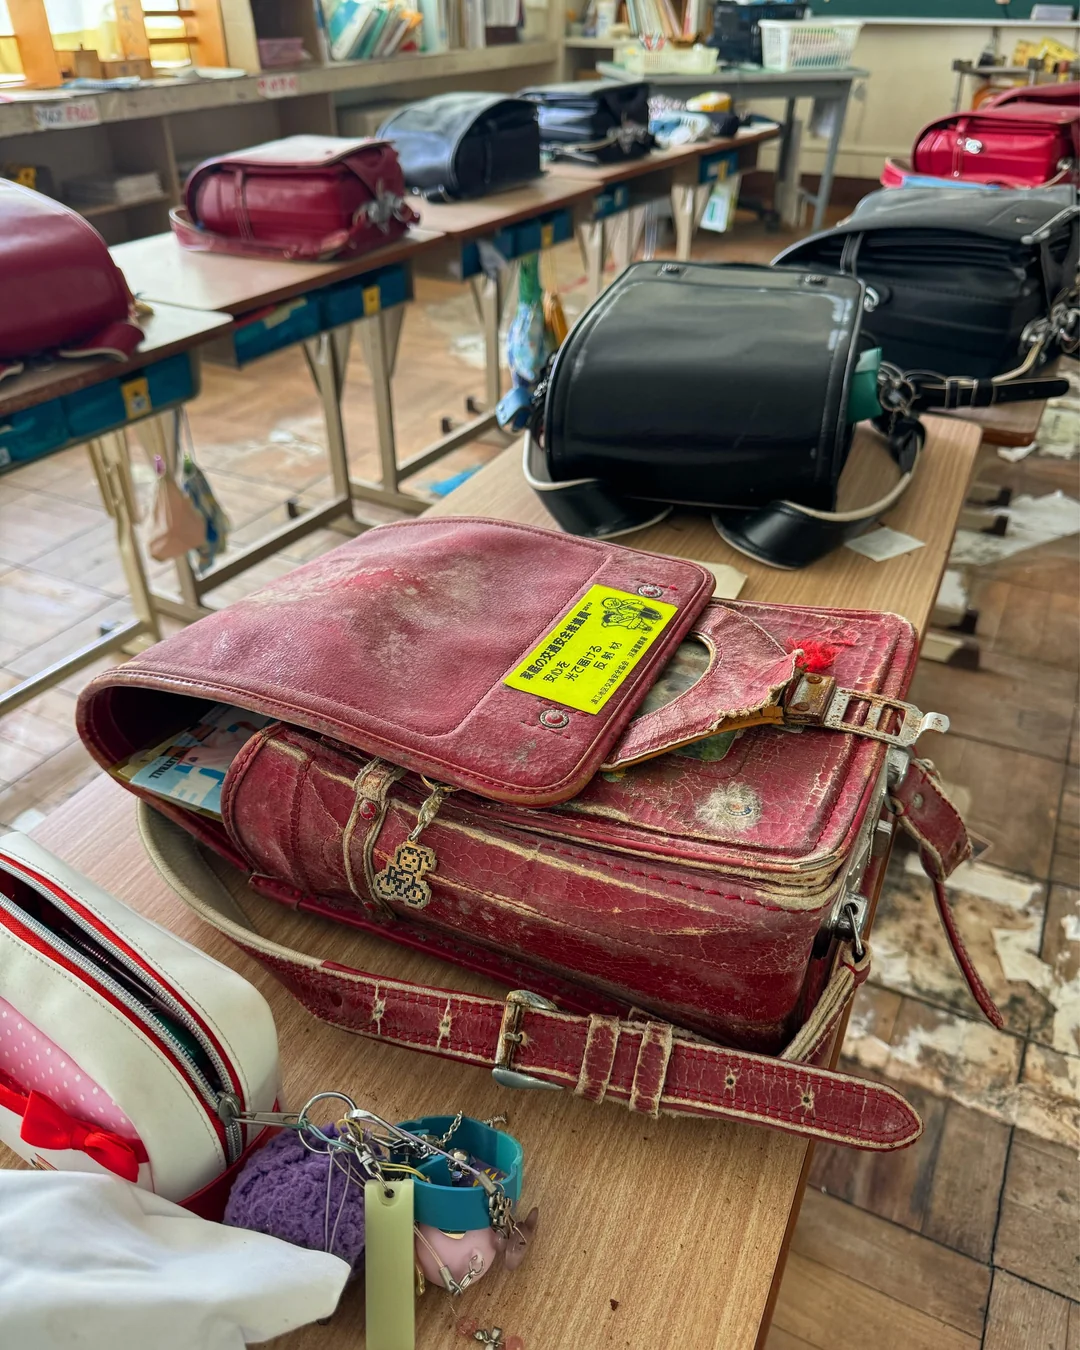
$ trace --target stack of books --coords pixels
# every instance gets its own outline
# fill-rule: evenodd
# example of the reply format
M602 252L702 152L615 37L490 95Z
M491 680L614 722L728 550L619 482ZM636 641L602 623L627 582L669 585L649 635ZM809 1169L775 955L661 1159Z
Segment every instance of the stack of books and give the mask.
M139 202L162 195L162 185L160 175L156 172L108 175L96 175L65 180L63 190L65 200L75 206L112 205L122 205Z
M331 59L337 61L388 58L404 50L418 50L423 15L398 0L323 0L327 38Z

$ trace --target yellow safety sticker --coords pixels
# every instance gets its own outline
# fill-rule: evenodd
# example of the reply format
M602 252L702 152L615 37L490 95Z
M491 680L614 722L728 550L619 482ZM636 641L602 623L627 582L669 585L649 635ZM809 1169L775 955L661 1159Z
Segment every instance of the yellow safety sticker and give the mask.
M670 603L595 584L559 621L503 682L507 685L567 707L593 714L598 713L629 675L674 616L678 607Z
M368 317L378 313L380 309L381 298L379 284L374 284L363 289L362 295L364 316Z
M548 249L552 247L554 243L554 222L541 223L541 249Z
M151 411L152 407L147 377L139 377L121 384L121 391L128 419L133 419L144 416Z

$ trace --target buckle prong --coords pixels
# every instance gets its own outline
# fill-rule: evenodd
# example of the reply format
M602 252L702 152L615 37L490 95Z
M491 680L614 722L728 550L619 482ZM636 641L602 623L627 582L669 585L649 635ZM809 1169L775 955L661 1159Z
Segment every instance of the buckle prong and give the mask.
M561 1085L545 1081L513 1069L512 1064L516 1049L523 1041L521 1025L525 1012L530 1009L537 1010L557 1011L556 1005L544 997L527 990L511 990L506 997L504 1010L497 1043L492 1077L500 1086L517 1089L552 1090L561 1091Z

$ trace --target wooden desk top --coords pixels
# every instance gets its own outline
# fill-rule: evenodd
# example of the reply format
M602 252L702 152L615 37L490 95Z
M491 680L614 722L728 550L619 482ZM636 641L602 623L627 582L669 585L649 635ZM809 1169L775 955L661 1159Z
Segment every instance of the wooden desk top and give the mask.
M314 263L242 257L219 253L200 253L182 248L170 232L115 246L110 254L123 271L133 293L153 303L164 302L199 311L215 310L238 316L387 265L407 260L440 241L431 230L414 230L394 242L350 260Z
M981 433L973 424L942 417L926 417L927 439L914 482L884 523L924 541L924 548L878 563L843 547L801 571L783 571L765 566L731 548L718 536L707 516L678 511L659 524L620 538L620 543L653 551L731 565L748 576L740 599L892 611L903 615L925 634L979 447ZM492 516L552 528L554 522L521 475L521 444L516 444L431 509L430 513ZM874 500L896 481L896 469L877 435L861 426L841 482L840 509L848 509Z
M778 138L782 129L777 123L762 127L749 127L741 129L735 137L721 137L652 153L639 159L617 164L594 165L554 162L547 169L555 177L589 181L599 186L623 182L648 174L672 168L677 164L722 151L739 149L745 146Z
M154 361L199 345L232 326L230 318L222 313L203 313L166 304L155 304L154 313L138 320L146 335L130 361L121 362L99 357L76 360L59 360L0 382L0 419L15 412L118 376L125 376Z
M411 199L411 203L421 216L421 226L464 242L472 238L488 235L501 228L565 206L570 206L591 196L594 189L594 180L574 181L547 171L542 177L522 186L475 200L449 203L432 203Z
M262 969L189 914L152 869L136 834L134 801L123 789L102 775L33 831L39 841L127 902L239 970L264 992L278 1021L286 1101L296 1105L316 1090L338 1087L391 1120L460 1109L480 1118L503 1112L526 1153L525 1205L542 1211L537 1241L520 1272L494 1271L457 1303L429 1290L417 1312L417 1350L464 1350L454 1323L463 1315L522 1337L531 1350L752 1350L797 1199L806 1144L770 1131L688 1119L647 1120L610 1105L595 1106L566 1093L517 1093L496 1087L487 1073L352 1036L314 1020ZM769 572L730 552L707 523L682 516L629 541L713 561L730 561L751 573L747 597L899 609L924 627L958 516L980 436L972 425L931 418L926 459L916 484L892 520L928 541L918 553L877 565L844 550L803 573ZM436 960L260 900L237 883L243 906L259 930L277 940L353 966L467 991L498 993L495 984ZM514 447L435 508L437 514L483 513L550 523L521 478ZM329 1326L313 1326L274 1342L278 1350L362 1350L362 1288L362 1281L348 1289ZM872 456L856 455L870 479Z

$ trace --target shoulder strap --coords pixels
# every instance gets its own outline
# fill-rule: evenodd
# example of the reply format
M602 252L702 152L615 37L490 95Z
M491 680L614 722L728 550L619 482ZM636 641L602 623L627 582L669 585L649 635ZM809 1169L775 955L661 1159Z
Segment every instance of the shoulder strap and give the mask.
M780 1056L772 1057L713 1045L663 1022L561 1012L548 999L517 989L502 1000L398 981L303 954L259 935L224 883L183 828L140 801L137 814L143 841L158 871L197 914L270 970L314 1016L360 1035L491 1070L498 1083L507 1087L568 1089L597 1103L609 1097L644 1115L685 1114L766 1126L791 1134L880 1152L906 1147L920 1137L923 1123L903 1097L890 1087L809 1064L828 1042L857 988L869 973L869 953L864 947L858 959L846 944L827 987L798 1035Z

